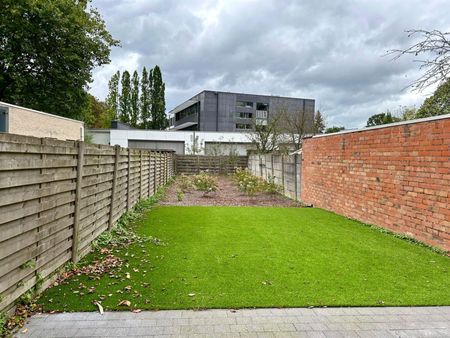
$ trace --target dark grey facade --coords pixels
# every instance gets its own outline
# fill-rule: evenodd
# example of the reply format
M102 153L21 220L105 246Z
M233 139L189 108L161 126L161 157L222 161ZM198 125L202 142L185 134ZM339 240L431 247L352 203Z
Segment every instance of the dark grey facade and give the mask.
M252 129L255 122L264 125L268 123L275 115L281 111L286 111L293 114L305 114L307 123L312 125L315 108L315 101L311 99L294 98L274 96L260 95L213 91L204 91L184 102L169 112L170 125L170 129L179 130L220 131L226 132L243 131L247 131Z

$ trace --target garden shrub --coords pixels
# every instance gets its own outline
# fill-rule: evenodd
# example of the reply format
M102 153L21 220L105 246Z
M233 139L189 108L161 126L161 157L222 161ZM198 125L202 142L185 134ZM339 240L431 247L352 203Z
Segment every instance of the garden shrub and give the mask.
M216 191L218 187L218 183L216 178L204 172L201 173L194 176L193 177L192 181L196 189L204 192L204 195L211 192Z
M267 192L273 194L278 193L282 191L282 187L276 184L274 180L274 177L270 176L268 182L267 182L261 178L255 176L247 169L241 169L237 168L235 172L234 178L238 185L239 190L245 193L250 196L253 196L260 192Z
M192 180L192 177L188 176L184 174L181 174L179 178L179 187L183 193L193 189L194 187Z

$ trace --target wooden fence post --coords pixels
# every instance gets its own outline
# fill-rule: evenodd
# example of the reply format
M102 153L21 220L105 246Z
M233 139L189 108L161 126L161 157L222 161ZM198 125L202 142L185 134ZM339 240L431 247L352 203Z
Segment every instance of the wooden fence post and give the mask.
M80 222L80 210L82 187L83 166L84 158L84 149L85 145L83 141L78 141L77 144L78 148L77 165L76 190L74 212L73 237L72 248L72 262L77 263L79 259L78 254Z
M285 192L285 170L284 159L284 155L281 155L282 173L282 181L283 191L283 195Z
M148 152L149 156L149 162L148 169L149 167L148 178L148 197L151 197L151 175L152 165L151 167L152 159L152 152L150 151Z
M140 156L140 184L139 191L140 195L139 196L139 200L142 199L143 187L143 157L142 150L139 150Z
M131 189L131 150L132 149L128 148L128 166L127 183L128 181L127 188L127 210L128 212L131 208L131 195L130 197Z
M115 159L113 176L113 180L111 194L111 198L110 209L108 225L108 230L111 230L113 227L113 215L115 204L115 197L117 181L119 166L120 150L120 146L117 145L113 148L115 148Z
M157 187L157 153L155 152L153 152L154 156L153 165L153 179L154 193L156 193Z

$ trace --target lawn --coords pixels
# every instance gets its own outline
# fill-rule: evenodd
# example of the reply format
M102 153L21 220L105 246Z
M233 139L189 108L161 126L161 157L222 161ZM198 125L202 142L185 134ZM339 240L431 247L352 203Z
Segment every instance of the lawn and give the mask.
M166 245L156 245L151 242L132 245L115 253L127 262L116 273L104 275L98 279L91 279L84 275L70 279L67 284L48 289L39 300L45 310L90 311L97 309L92 303L101 297L104 310L128 309L118 303L129 299L132 309L239 308L248 307L360 306L401 305L450 305L450 259L426 248L378 231L362 224L323 210L310 208L242 207L154 207L136 228L138 233L159 238ZM92 293L84 292L93 286ZM95 255L90 255L87 260L92 260Z

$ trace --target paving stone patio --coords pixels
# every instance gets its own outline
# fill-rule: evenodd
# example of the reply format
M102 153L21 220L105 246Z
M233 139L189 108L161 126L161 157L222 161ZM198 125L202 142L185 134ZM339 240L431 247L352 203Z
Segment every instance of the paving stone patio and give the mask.
M315 308L311 309L301 308L271 309L215 310L198 311L182 310L158 311L147 311L139 313L125 312L85 313L40 314L33 316L25 326L16 333L16 337L450 337L450 307L416 307L352 308Z

